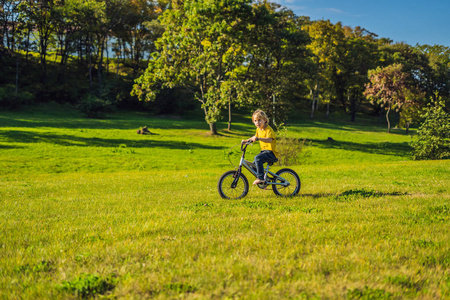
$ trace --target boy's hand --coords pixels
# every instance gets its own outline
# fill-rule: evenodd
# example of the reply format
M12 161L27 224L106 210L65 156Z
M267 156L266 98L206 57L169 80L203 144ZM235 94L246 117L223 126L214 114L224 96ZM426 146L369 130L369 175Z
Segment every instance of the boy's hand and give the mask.
M253 143L254 142L252 138L249 139L240 141L242 142L240 143L242 144L249 143Z

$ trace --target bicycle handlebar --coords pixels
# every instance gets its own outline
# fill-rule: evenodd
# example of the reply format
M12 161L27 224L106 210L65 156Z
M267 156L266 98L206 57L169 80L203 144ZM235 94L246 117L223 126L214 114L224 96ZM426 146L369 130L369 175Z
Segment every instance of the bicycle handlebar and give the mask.
M253 142L249 141L248 141L244 143L241 143L241 151L244 151L248 145L252 145Z

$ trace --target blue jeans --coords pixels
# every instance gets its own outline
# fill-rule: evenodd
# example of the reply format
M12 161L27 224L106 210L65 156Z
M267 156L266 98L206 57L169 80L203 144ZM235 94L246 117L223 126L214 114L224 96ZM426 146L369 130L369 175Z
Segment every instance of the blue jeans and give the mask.
M261 180L264 180L264 169L263 164L266 163L275 162L278 160L272 151L268 150L264 150L257 154L254 158L254 162L256 166L257 172L257 178Z

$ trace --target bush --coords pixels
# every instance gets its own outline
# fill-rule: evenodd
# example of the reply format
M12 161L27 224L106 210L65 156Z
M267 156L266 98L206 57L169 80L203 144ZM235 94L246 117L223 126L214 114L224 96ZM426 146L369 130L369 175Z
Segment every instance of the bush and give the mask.
M88 117L95 118L101 117L102 114L106 112L111 111L112 106L110 101L104 100L96 96L91 94L87 94L80 102L78 105L79 110L87 115Z
M294 138L287 137L287 128L284 127L283 129L279 130L279 136L277 139L277 149L279 153L277 158L279 159L279 164L282 166L287 166L299 164L300 160L300 153L304 152L304 148L307 144L306 140L302 140Z
M418 139L413 141L411 145L413 148L413 156L415 160L442 159L450 156L450 115L444 111L444 102L435 102L424 110L422 117L426 118L418 130Z
M163 89L156 97L155 102L148 102L144 105L157 114L181 114L189 110L193 110L198 105L198 101L194 100L193 93L188 90L183 88L176 87L172 89Z
M11 84L6 84L0 88L0 107L3 107L15 109L19 108L23 105L30 104L34 102L34 95L26 91L19 90L16 95L15 90L15 86Z

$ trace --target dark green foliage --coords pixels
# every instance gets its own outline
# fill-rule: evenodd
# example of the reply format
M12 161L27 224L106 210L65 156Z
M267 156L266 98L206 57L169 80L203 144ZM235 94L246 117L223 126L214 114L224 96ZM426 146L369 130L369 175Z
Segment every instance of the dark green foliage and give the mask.
M415 160L441 159L450 157L450 114L446 113L444 109L444 102L433 102L433 104L425 109L423 116L425 120L420 127L418 133L418 139L413 141L410 145L414 148L412 153Z
M156 97L155 102L146 103L145 106L150 108L154 112L158 114L181 114L188 110L192 110L198 106L199 108L200 103L194 99L194 94L187 89L179 88L174 88L172 89L163 89Z
M40 262L34 265L27 264L25 265L15 267L14 271L21 273L34 273L45 272L49 272L53 270L53 262L49 261L40 261Z
M87 94L80 102L78 106L79 110L87 115L88 117L95 118L101 117L103 113L107 112L111 110L111 102L107 100L104 100L96 96L91 94Z
M0 87L0 107L11 108L15 109L19 108L23 105L30 104L34 102L34 95L27 91L19 90L16 95L15 86L11 84L7 84Z
M366 300L375 299L391 299L392 295L389 293L383 290L379 289L372 289L368 287L363 288L365 289L356 289L349 291L348 290L347 299L362 299Z
M72 293L77 297L86 298L104 294L114 289L117 283L117 279L114 275L110 275L104 279L96 275L90 274L82 274L81 276L71 281L64 281L61 285L61 290L66 291Z
M55 102L63 104L65 103L76 104L80 99L88 90L87 85L86 85L79 81L74 81L70 82L66 82L58 84L54 84L46 87L38 85L37 89L35 90L37 102Z
M198 290L197 289L197 288L189 284L178 282L176 283L171 283L166 285L165 287L166 289L177 293L177 294L188 293L192 293Z

